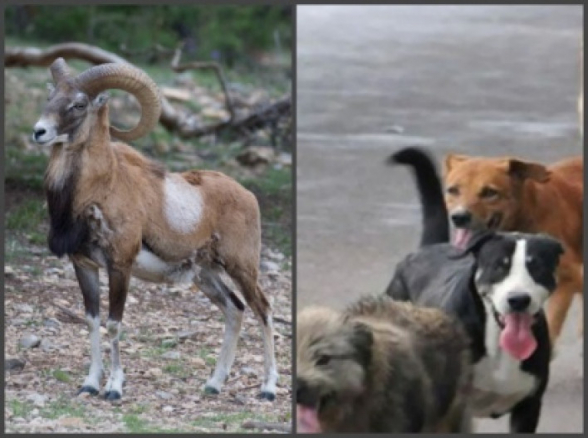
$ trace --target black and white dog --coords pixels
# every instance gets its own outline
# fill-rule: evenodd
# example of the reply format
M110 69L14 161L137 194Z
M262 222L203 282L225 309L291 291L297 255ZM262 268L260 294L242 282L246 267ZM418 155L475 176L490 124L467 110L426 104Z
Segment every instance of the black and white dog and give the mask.
M398 266L386 293L397 300L406 300L425 306L441 308L460 318L471 338L473 358L475 365L473 414L478 417L498 417L510 412L510 432L535 432L540 414L542 397L548 382L550 358L550 345L543 305L557 284L555 274L563 249L560 243L549 236L517 233L482 232L473 237L466 249L457 249L448 243L449 225L440 182L433 161L425 152L416 148L407 148L390 157L393 162L411 166L415 174L423 208L423 232L420 249L406 257Z

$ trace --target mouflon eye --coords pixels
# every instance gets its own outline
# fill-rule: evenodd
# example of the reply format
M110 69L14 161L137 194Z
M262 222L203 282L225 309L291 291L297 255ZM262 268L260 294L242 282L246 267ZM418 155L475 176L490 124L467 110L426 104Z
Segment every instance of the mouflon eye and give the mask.
M482 198L492 198L496 197L500 194L499 193L496 189L489 187L485 186L481 191L479 196Z
M74 108L78 110L82 110L84 109L86 105L83 103L76 103L75 105L74 103Z
M321 366L327 365L330 361L330 357L326 355L321 355L316 362L316 365Z
M451 186L447 188L446 191L448 194L456 196L459 195L460 192L459 187L455 186Z

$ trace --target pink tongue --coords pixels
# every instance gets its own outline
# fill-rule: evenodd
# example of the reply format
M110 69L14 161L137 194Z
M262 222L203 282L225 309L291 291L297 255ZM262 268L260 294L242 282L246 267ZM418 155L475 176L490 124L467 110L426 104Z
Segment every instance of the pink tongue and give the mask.
M505 327L502 331L500 338L500 347L519 360L524 360L531 356L537 346L537 342L532 333L531 328L533 316L528 314L514 313L509 313L504 318Z
M471 231L467 229L457 228L456 230L455 228L454 243L453 241L454 246L460 249L464 249L466 246L471 237L472 233Z
M318 418L318 413L317 409L304 406L297 404L297 427L296 429L297 433L321 433L321 427Z

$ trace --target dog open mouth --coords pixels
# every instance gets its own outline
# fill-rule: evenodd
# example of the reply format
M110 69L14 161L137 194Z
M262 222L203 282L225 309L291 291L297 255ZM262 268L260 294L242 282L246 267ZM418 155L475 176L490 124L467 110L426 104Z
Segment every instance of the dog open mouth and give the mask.
M465 249L472 236L476 230L467 228L456 228L454 236L453 245L459 249ZM498 229L502 220L502 214L499 212L495 212L486 223L485 226L486 229L491 230Z
M313 407L297 404L297 414L296 420L297 424L296 433L320 433L322 432L318 416L318 407Z
M535 319L534 315L524 312L511 312L504 315L499 315L495 310L495 317L501 329L499 344L502 349L518 360L522 361L527 359L533 354L537 347L537 341L532 331L532 325Z

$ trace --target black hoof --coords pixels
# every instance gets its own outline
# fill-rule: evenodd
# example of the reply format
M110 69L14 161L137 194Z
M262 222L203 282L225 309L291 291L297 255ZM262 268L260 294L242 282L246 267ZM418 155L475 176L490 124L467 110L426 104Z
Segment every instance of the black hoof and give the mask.
M204 390L204 393L208 395L217 395L220 393L218 389L214 388L215 387L206 386Z
M93 396L95 396L99 394L99 391L93 387L91 386L84 386L78 391L77 395L78 395L82 393L88 393Z
M121 394L117 391L107 391L106 393L105 391L104 398L107 400L117 400L121 399Z
M275 399L275 394L270 392L264 391L262 391L258 396L258 398L263 400L274 401Z

